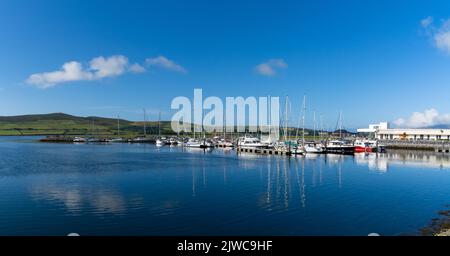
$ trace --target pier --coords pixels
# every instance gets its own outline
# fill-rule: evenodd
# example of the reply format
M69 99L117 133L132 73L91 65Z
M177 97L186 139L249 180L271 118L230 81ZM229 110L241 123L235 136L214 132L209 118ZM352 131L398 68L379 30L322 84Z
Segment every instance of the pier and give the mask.
M238 154L241 153L262 154L260 155L280 155L291 156L292 154L292 152L291 151L272 149L265 149L247 148L237 148L236 150Z

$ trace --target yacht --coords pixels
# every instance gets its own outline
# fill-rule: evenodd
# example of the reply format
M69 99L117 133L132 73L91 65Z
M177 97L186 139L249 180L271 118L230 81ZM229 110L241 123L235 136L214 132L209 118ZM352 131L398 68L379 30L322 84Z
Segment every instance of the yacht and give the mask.
M292 154L299 155L303 155L308 152L306 150L305 147L298 145L291 150Z
M312 142L305 142L303 146L306 153L324 153L324 145L320 143Z
M238 139L238 147L243 148L253 149L258 148L268 148L268 146L266 143L262 143L258 138L250 137L243 137Z
M355 152L355 146L351 145L350 145L344 141L340 140L332 140L334 141L329 141L326 145L325 150L326 148L326 153L345 154L354 154Z
M217 146L222 147L234 147L234 145L232 141L227 139L219 139L217 142Z
M366 152L375 152L377 148L377 142L372 140L355 140L354 143L355 148L355 152L359 153Z
M191 138L191 139L188 140L184 145L185 147L196 148L205 148L205 145L203 143L196 139Z

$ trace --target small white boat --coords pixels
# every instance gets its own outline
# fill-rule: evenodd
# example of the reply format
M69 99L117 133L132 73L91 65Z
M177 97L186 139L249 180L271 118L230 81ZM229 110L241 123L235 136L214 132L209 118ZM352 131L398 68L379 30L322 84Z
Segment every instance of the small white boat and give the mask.
M139 143L146 143L150 142L150 139L143 137L138 137L134 139L133 138L132 142Z
M156 142L156 146L160 147L164 145L164 143L161 139L157 139Z
M117 143L118 142L123 142L123 139L121 138L112 138L114 139L109 139L108 142L116 143L115 142Z
M189 141L184 144L185 147L196 148L202 148L202 143L196 139L192 139L192 138L188 140Z
M222 147L234 147L234 145L232 141L225 139L221 139L217 142L217 146Z
M82 137L75 137L73 140L74 143L84 143L88 141L84 138Z
M298 146L294 148L291 151L292 154L298 155L302 155L306 153L305 148L301 146Z
M306 142L304 145L304 149L306 153L323 153L325 152L324 148L326 148L320 143L310 142Z

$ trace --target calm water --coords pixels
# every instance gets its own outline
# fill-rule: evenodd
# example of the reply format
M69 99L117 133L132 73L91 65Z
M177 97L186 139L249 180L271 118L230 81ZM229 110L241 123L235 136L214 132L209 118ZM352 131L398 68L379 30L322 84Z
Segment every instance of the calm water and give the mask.
M126 144L96 145L48 144L35 142L36 138L16 137L0 137L0 235L65 235L71 232L76 232L82 235L366 235L372 232L388 235L414 234L450 203L450 160L448 156L402 152L353 156L322 155L293 158L244 155L237 155L234 151L218 149L210 152L165 147L159 149L152 145L132 145Z

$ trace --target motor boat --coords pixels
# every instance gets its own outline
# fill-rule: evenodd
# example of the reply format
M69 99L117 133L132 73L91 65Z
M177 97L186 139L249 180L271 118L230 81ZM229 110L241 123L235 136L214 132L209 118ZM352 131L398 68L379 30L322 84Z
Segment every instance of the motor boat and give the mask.
M211 145L205 140L200 141L200 140L190 138L184 145L185 147L196 148L204 148L211 147Z
M354 143L355 148L355 152L359 153L366 152L376 152L378 147L377 145L377 141L375 140L355 140Z
M258 138L250 137L243 137L238 139L238 147L246 149L257 149L268 148L268 144L264 143L261 142Z
M323 144L314 142L305 142L303 146L306 153L323 153L325 152L325 148Z
M344 141L338 140L332 140L334 141L329 141L326 145L325 150L326 148L326 153L343 154L354 154L355 152L355 146L349 144Z

